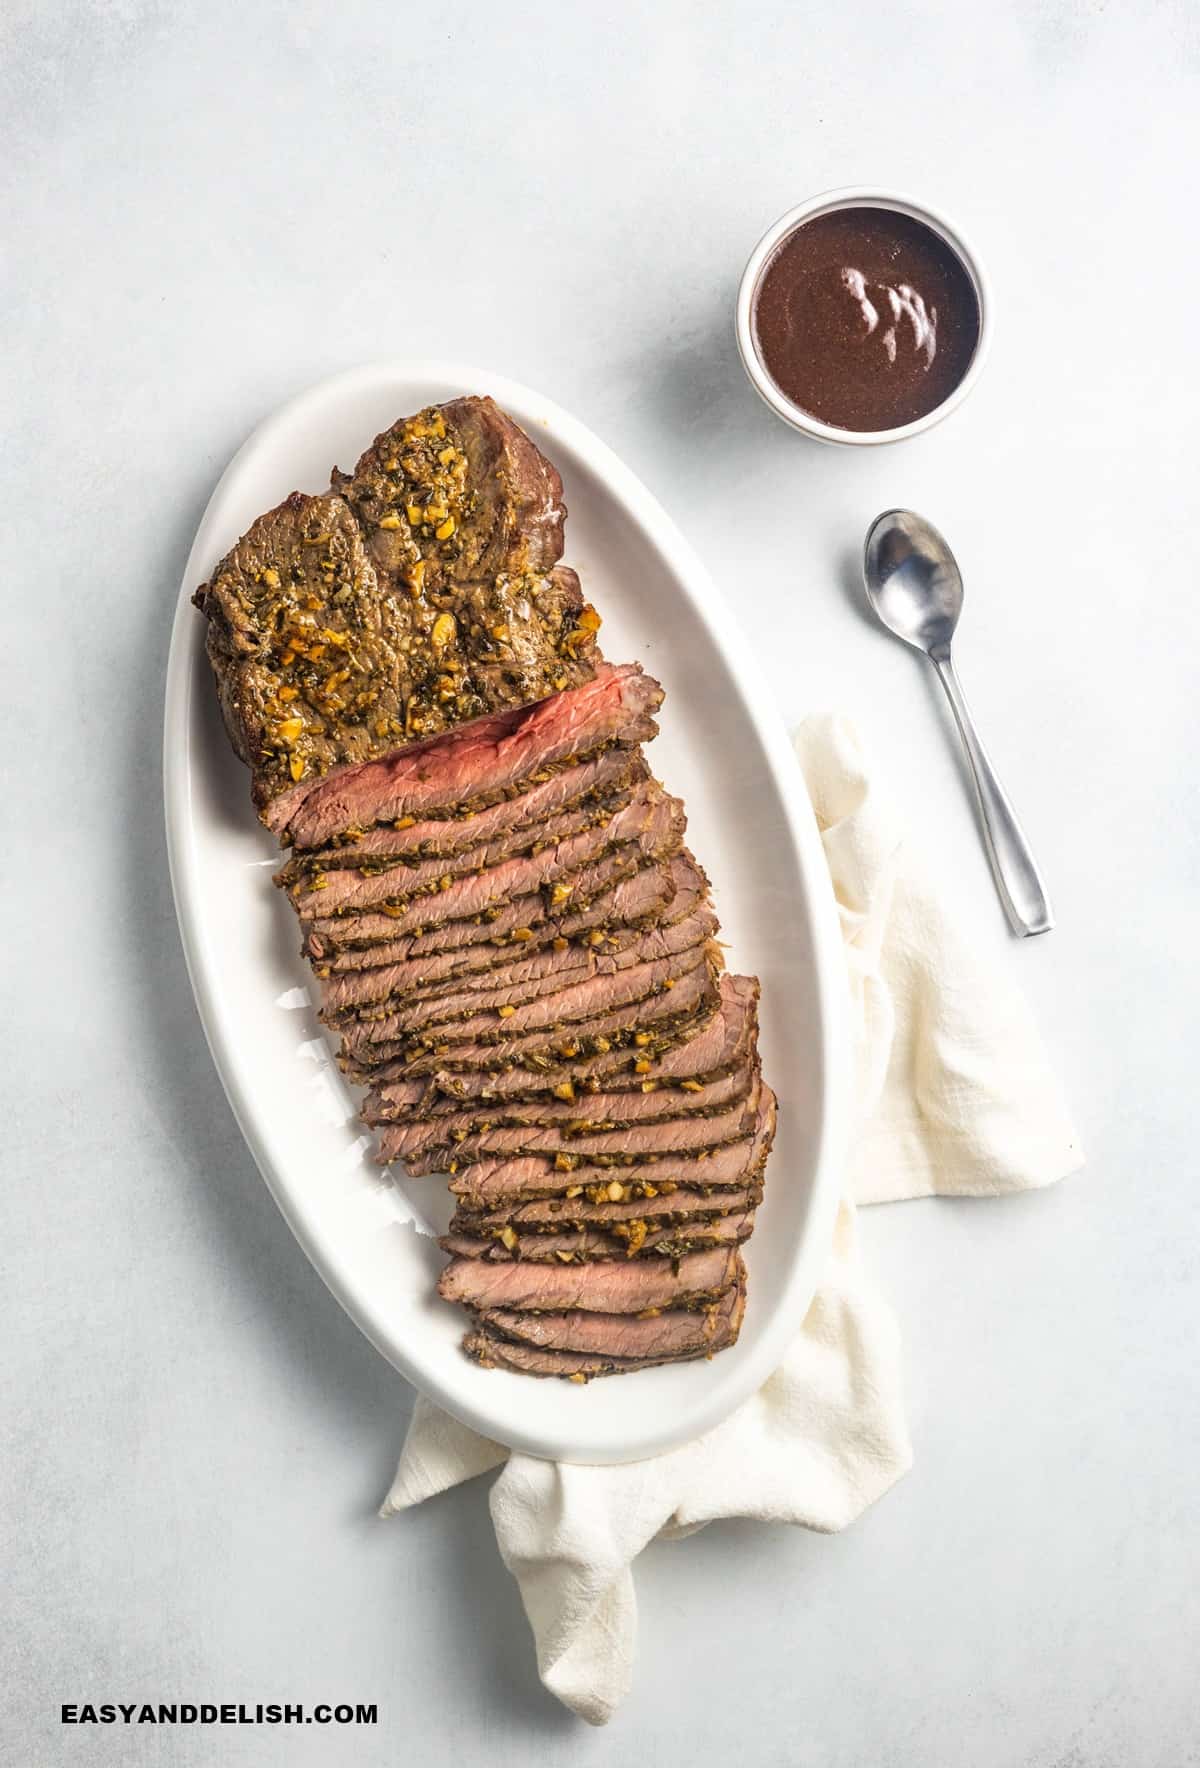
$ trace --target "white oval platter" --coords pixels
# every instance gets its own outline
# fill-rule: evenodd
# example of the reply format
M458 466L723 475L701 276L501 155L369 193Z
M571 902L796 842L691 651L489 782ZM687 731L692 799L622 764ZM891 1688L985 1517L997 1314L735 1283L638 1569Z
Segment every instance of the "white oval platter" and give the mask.
M482 1435L540 1457L601 1464L640 1459L702 1434L724 1418L770 1375L805 1316L827 1253L842 1168L848 1084L845 974L836 911L814 821L785 732L740 632L695 553L640 481L583 425L533 390L486 372L442 361L394 361L365 366L320 383L263 423L226 468L199 527L180 592L168 665L164 759L166 824L174 895L192 986L216 1066L245 1138L286 1221L328 1286L368 1338L415 1386ZM639 660L667 689L651 765L688 808L690 842L711 878L731 969L760 976L762 1065L780 1100L779 1128L756 1232L746 1249L750 1297L739 1344L714 1359L578 1385L477 1368L459 1350L465 1316L434 1292L443 1258L434 1239L450 1214L444 1183L380 1170L321 1026L291 907L270 880L280 852L251 809L247 775L226 741L204 649L204 623L188 598L254 518L294 489L317 491L399 415L467 392L490 394L528 430L562 473L568 510L566 554L604 618L602 644L611 660Z

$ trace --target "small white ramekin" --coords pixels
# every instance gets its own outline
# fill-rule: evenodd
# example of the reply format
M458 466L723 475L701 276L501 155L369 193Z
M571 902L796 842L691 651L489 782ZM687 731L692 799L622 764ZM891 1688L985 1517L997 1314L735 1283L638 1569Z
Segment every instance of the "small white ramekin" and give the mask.
M736 307L736 338L742 362L750 381L766 404L791 427L816 440L842 446L874 446L903 440L924 432L943 420L965 400L980 375L990 343L992 300L989 283L978 255L955 226L935 210L902 194L870 187L851 187L818 194L784 214L760 239L750 257L740 283ZM877 431L852 431L829 425L810 415L788 398L769 374L758 351L753 332L753 306L760 279L777 246L801 224L823 214L858 206L895 211L923 223L944 240L966 268L974 287L979 309L979 338L964 377L945 400L924 416L904 425Z

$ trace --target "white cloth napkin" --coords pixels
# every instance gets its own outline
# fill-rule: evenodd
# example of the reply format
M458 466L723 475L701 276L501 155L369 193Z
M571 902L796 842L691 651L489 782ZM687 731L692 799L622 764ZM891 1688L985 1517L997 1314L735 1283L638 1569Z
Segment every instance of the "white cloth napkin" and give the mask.
M841 719L813 718L796 733L796 748L818 821L839 907L857 1030L858 1131L824 1280L780 1369L738 1411L700 1440L640 1463L596 1468L540 1461L485 1440L419 1397L394 1482L380 1514L390 1516L498 1465L505 1469L491 1488L490 1506L501 1555L517 1582L536 1642L539 1673L548 1690L593 1725L606 1723L630 1687L636 1632L633 1560L655 1536L679 1537L717 1518L740 1516L834 1531L849 1524L909 1468L911 1457L904 1410L899 1334L891 1311L864 1273L857 1246L855 1205L931 1195L988 1196L1048 1184L1081 1166L1083 1157L1031 1015L1009 979L972 950L912 854L851 726Z

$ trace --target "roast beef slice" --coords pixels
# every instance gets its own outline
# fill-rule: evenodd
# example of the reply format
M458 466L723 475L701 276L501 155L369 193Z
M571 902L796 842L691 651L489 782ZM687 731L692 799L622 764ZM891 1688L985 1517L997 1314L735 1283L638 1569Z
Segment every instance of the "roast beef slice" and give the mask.
M744 1308L745 1286L739 1282L710 1307L694 1311L672 1310L648 1316L577 1311L554 1313L525 1313L505 1308L485 1309L476 1313L477 1323L491 1334L543 1350L614 1355L630 1359L718 1350L736 1338Z
M636 1256L660 1256L677 1259L708 1246L743 1243L753 1231L753 1212L735 1212L722 1217L704 1218L672 1225L650 1224L638 1217L611 1231L594 1228L519 1236L509 1228L482 1238L453 1231L441 1237L438 1243L448 1255L500 1262L586 1262Z
M472 1259L453 1258L439 1276L438 1289L443 1298L477 1308L509 1308L518 1310L557 1311L575 1310L636 1314L650 1308L697 1307L719 1296L738 1280L740 1260L736 1249L720 1247L687 1255L675 1263L665 1260L614 1260L585 1265L516 1263L498 1264Z
M375 825L452 810L478 809L529 787L547 769L577 760L613 743L635 744L650 740L656 732L653 715L662 701L662 688L634 664L617 666L600 664L591 679L530 706L481 719L454 734L405 750L397 750L327 781L287 812L288 835L295 848L319 848L349 830L366 831Z

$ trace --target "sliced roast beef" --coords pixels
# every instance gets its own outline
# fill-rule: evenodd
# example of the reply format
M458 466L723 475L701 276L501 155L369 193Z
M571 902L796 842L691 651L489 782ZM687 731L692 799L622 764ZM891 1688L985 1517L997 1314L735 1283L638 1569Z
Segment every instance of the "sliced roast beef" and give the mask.
M613 743L632 745L650 740L657 732L652 716L662 702L662 688L637 665L599 665L591 681L555 694L533 706L481 720L452 736L381 758L322 783L286 812L291 842L297 848L321 847L343 832L454 807L481 807L529 784L545 768L593 754Z
M524 1238L533 1234L591 1227L611 1232L614 1226L638 1219L667 1223L695 1219L709 1219L754 1208L761 1199L761 1179L755 1179L738 1189L709 1192L674 1186L652 1197L641 1196L615 1201L590 1202L584 1195L551 1197L473 1213L460 1209L451 1220L448 1232L467 1235L492 1232L509 1226Z
M385 1004L436 1004L465 992L508 991L507 998L513 1002L547 990L542 985L563 986L588 974L618 970L686 946L700 928L707 928L700 937L714 938L719 927L713 909L690 892L677 889L667 902L653 881L645 886L652 913L634 925L592 927L576 940L564 935L539 937L529 928L530 939L497 951L489 963L487 953L473 953L476 962L463 974L449 974L444 960L441 973L429 974L429 967L404 962L330 978L323 992L323 1019L331 1025L353 1016L367 1016ZM681 922L690 923L685 931L678 931ZM429 980L414 980L424 974Z
M643 1218L624 1224L621 1233L590 1228L556 1233L540 1233L519 1237L511 1229L479 1237L452 1231L439 1239L439 1245L448 1255L499 1262L513 1261L583 1263L627 1257L659 1256L677 1259L698 1250L717 1245L740 1244L752 1234L754 1217L752 1210L675 1224L650 1226Z
M424 1115L437 1110L454 1111L475 1100L482 1103L535 1100L554 1094L567 1078L581 1099L600 1091L642 1088L647 1080L656 1081L659 1089L715 1080L740 1063L751 1049L756 1029L757 984L750 978L725 975L720 978L719 1011L697 1021L691 1034L676 1046L654 1054L635 1046L610 1049L572 1063L568 1075L553 1070L545 1073L524 1069L465 1071L438 1069L428 1076L408 1077L398 1068L393 1077L386 1068L378 1072L377 1085L386 1088L387 1104L395 1118Z
M540 893L511 902L497 914L461 922L444 923L424 933L332 950L320 936L309 935L305 949L322 979L405 965L417 985L452 982L459 974L513 961L515 953L536 951L558 940L569 940L593 930L637 926L653 918L672 898L676 887L672 869L677 858L648 859L636 843L587 867L575 884L570 912L562 917Z
M495 1128L444 1141L427 1138L428 1124L385 1125L379 1136L380 1157L388 1162L402 1160L410 1174L419 1176L446 1170L450 1159L462 1163L486 1157L563 1153L580 1164L621 1166L662 1156L721 1146L752 1134L758 1110L758 1078L746 1096L723 1111L709 1115L679 1116L620 1124L615 1129L569 1133L555 1124ZM421 1137L421 1147L411 1147Z
M688 1255L674 1265L666 1260L640 1261L634 1260L604 1261L585 1266L513 1263L500 1265L473 1259L454 1258L439 1276L438 1289L443 1298L475 1308L506 1308L543 1311L580 1310L591 1312L638 1313L648 1308L694 1307L717 1297L737 1281L740 1261L736 1249L717 1248Z
M318 849L296 852L275 881L287 884L302 875L341 868L411 862L434 857L447 857L531 827L546 826L554 817L588 803L606 800L613 792L645 775L646 763L639 748L613 747L530 785L529 789L474 812L448 810L438 817L421 820L409 817L376 826L360 835Z
M500 995L500 1001L525 1002L601 971L613 971L646 962L654 941L660 941L661 911L646 925L627 926L574 944L568 939L530 939L526 945L501 951L473 951L474 963L454 976L436 976L423 987L410 987L411 965L392 964L379 971L357 971L330 979L323 991L322 1019L328 1025L339 1025L355 1018L376 1018L405 1006L440 1013L481 1006L490 995ZM705 940L716 936L716 916L704 916Z
M484 947L486 956L501 959L524 946L559 936L559 910L551 900L553 893L539 891L458 921L440 922L397 937L395 920L384 914L365 914L334 919L328 933L308 930L302 948L320 978L352 969L452 954L452 961L469 962L477 956L470 947ZM640 841L615 848L584 867L572 880L571 921L605 925L603 904L622 882L631 886L640 873L652 872L651 885L665 896L669 891L668 862L680 847L675 830L670 824L663 832L656 812ZM662 844L663 853L654 852L655 844Z
M594 976L613 976L642 964L651 964L712 941L720 929L717 916L705 905L680 921L658 919L652 925L624 928L610 938L601 932L575 946L565 940L559 948L525 956L438 987L415 990L401 987L383 1001L367 1001L337 1013L326 1006L321 1013L326 1025L385 1022L393 1027L391 1036L460 1018L465 1018L559 993Z
M411 1079L427 1087L432 1075L437 1076L438 1090L453 1096L455 1081L461 1076L471 1084L466 1096L476 1096L486 1076L528 1077L533 1094L545 1093L564 1078L588 1069L593 1060L602 1056L617 1075L629 1067L639 1073L639 1064L695 1036L699 1027L717 1014L720 998L717 977L699 981L693 975L673 990L631 1009L572 1029L569 1039L542 1040L540 1036L510 1041L504 1060L497 1063L492 1045L467 1046L465 1066L447 1066L465 1052L458 1046L440 1045L428 1056L413 1057L405 1045L382 1046L386 1060L362 1065L341 1053L337 1060L348 1078L372 1087Z
M453 1061L457 1047L509 1042L528 1035L542 1037L551 1032L569 1041L575 1024L589 1024L616 1011L631 1011L642 1001L675 988L693 972L713 967L719 959L719 950L711 942L612 974L592 976L515 1006L494 1005L465 1019L435 1019L409 1029L402 1014L389 1014L380 1019L360 1019L344 1028L344 1048L355 1060L370 1061L373 1049L402 1043L408 1051L444 1049L446 1060Z
M715 969L706 960L675 980L671 990L664 987L640 1000L598 1013L597 1017L572 1022L569 1028L553 1027L529 1030L520 1035L506 1035L493 1042L471 1041L430 1044L424 1039L372 1044L364 1040L356 1050L344 1043L340 1060L349 1078L390 1078L396 1074L420 1075L442 1067L476 1070L486 1067L500 1069L518 1064L542 1070L565 1065L602 1048L638 1044L643 1035L650 1045L687 1033L697 1014L715 1012L719 1000ZM386 1074L373 1075L374 1068L386 1069ZM604 979L610 988L614 979Z
M673 892L669 861L655 861L602 890L587 910L562 922L549 919L524 930L531 936L516 943L503 931L493 939L480 939L434 951L414 951L419 941L412 935L376 950L389 953L383 964L362 966L369 951L344 951L322 973L330 1015L391 998L393 994L420 997L437 992L447 993L473 978L482 983L494 971L507 971L517 982L556 964L571 945L579 921L595 920L603 949L621 949L635 941L643 927L665 914ZM580 928L580 941L590 946L590 928ZM444 934L464 923L449 923L432 934ZM559 930L573 925L571 935Z
M420 1125L429 1137L444 1141L464 1129L469 1134L490 1126L557 1125L569 1134L584 1126L607 1128L623 1123L644 1122L659 1118L707 1114L724 1109L747 1094L756 1071L756 1057L749 1051L739 1066L715 1077L668 1088L650 1080L609 1090L580 1090L570 1072L536 1096L465 1103L450 1097L436 1095L414 1110L409 1103L408 1083L385 1083L369 1093L362 1112L363 1121L373 1126L394 1122Z
M754 1158L755 1139L749 1136L714 1148L665 1156L657 1160L617 1166L590 1164L573 1168L565 1154L561 1160L544 1155L487 1156L461 1163L453 1159L448 1162L449 1187L463 1216L524 1202L561 1200L565 1206L577 1200L590 1205L669 1196L680 1190L705 1192L712 1178L712 1197L722 1203L728 1193L739 1193L759 1182L764 1157Z
M598 802L589 801L559 812L550 822L499 832L489 840L447 856L386 860L361 866L304 872L289 884L289 894L302 921L372 909L384 902L393 908L450 887L447 882L521 858L535 859L554 847L566 848L573 837L612 827L617 841L629 838L630 824L621 824L618 814L634 802L648 804L650 796L636 797L640 786L650 793L647 772L642 768L637 779L631 779ZM608 844L598 838L581 852L585 859ZM540 876L533 878L534 888L544 882Z
M689 1083L691 1089L661 1089L653 1081L622 1091L580 1094L569 1077L560 1082L554 1093L538 1100L481 1102L455 1110L456 1101L446 1100L418 1117L406 1112L401 1119L413 1132L407 1145L413 1154L425 1146L445 1147L463 1131L469 1136L491 1127L555 1126L568 1138L585 1129L604 1129L684 1115L705 1115L724 1110L747 1096L757 1073L756 1057L748 1056L740 1067L712 1081ZM387 1085L369 1093L361 1114L363 1122L373 1127L397 1121L396 1113L389 1105Z
M746 1188L762 1171L774 1137L776 1105L769 1087L761 1085L755 1131L741 1140L693 1153L667 1153L655 1161L618 1169L588 1164L573 1167L567 1156L526 1155L521 1157L495 1156L459 1165L450 1180L449 1189L459 1200L459 1210L472 1212L490 1210L506 1203L580 1195L589 1201L619 1201L649 1193L657 1197L669 1193L672 1187L703 1191Z
M639 839L652 813L665 799L660 786L649 780L639 783L613 816L594 822L577 812L563 814L564 834L560 842L553 827L547 831L549 844L539 852L486 860L478 876L462 876L451 870L438 874L438 861L424 861L417 868L391 867L364 875L361 870L330 872L296 888L293 899L301 920L325 929L331 916L377 912L386 905L392 912L396 933L438 921L482 914L490 908L563 879L609 848ZM439 877L453 880L447 887Z
M517 985L507 982L493 987L491 973L484 973L475 987L461 987L452 994L418 998L400 1006L401 997L337 1018L338 1025L388 1025L390 1042L406 1034L439 1041L450 1035L473 1035L473 1025L480 1037L497 1017L505 1021L505 1030L513 1030L519 1008L560 997L596 978L625 976L640 968L648 973L651 963L661 967L712 946L718 923L710 912L702 911L680 923L661 930L647 929L641 937L612 955L580 948L577 961L566 965L559 976L550 971Z
M649 1051L647 1069L637 1071L643 1078L657 1081L660 1086L675 1085L720 1075L738 1064L756 1042L759 986L755 979L725 973L720 977L718 1014L698 1027L694 1037L662 1052ZM638 1074L629 1077L636 1083Z
M712 1307L693 1311L672 1310L645 1317L623 1313L610 1315L583 1311L526 1313L506 1308L490 1308L477 1313L478 1323L491 1334L545 1350L615 1355L627 1358L665 1357L717 1349L737 1335L744 1307L744 1285L739 1284L726 1292Z
M503 992L486 991L477 1003L464 996L434 1003L430 1011L419 1005L388 1013L377 1019L362 1018L346 1028L347 1045L357 1056L363 1044L387 1043L408 1037L430 1044L447 1040L486 1042L546 1028L565 1027L642 999L662 989L674 987L677 980L719 955L710 940L700 939L627 968L589 973L563 987L512 1003Z
M482 929L490 919L503 920L515 897L527 898L535 891L542 895L541 914L576 903L578 890L587 901L598 884L635 871L640 859L668 856L681 846L685 819L677 802L650 785L606 826L577 835L537 856L512 859L481 874L452 880L447 890L417 897L405 906L392 908L385 903L353 913L311 920L310 927L330 946L368 943L406 933L425 933L448 921L468 921ZM611 857L615 863L610 869L603 863ZM532 930L533 918L522 924Z

